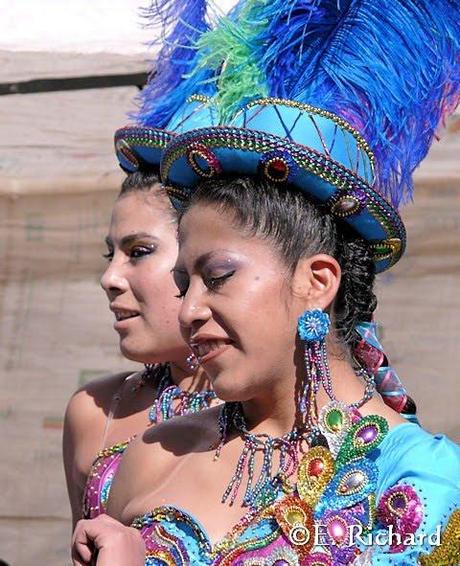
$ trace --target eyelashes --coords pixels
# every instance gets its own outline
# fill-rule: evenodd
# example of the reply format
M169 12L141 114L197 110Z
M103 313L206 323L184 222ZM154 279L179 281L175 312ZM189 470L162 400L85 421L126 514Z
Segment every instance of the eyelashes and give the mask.
M213 277L205 279L205 283L209 290L215 291L219 289L228 279L234 275L235 271L236 270L232 270L232 271L218 277Z
M233 276L236 270L231 271L226 273L220 276L216 277L203 277L203 280L207 288L212 292L214 292L221 288L227 280ZM188 289L188 285L181 289L178 284L179 290L179 294L175 295L176 298L183 298L186 294Z
M142 258L142 257L150 255L156 251L156 246L152 245L153 246L135 246L128 251L126 253L130 260L137 260ZM102 257L106 259L110 262L114 256L114 251L109 249L108 253L102 254Z
M145 256L149 255L156 251L156 247L154 246L136 246L131 249L129 253L129 257L132 259L138 259Z

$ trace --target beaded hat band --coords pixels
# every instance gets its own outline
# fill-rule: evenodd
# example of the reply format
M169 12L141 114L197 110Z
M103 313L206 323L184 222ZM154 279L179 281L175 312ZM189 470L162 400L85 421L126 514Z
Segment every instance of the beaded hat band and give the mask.
M119 129L115 132L114 139L115 152L120 166L127 173L155 171L159 171L162 154L167 145L175 136L188 130L198 127L204 123L215 123L217 119L217 111L212 105L208 104L208 98L200 96L190 97L189 102L180 107L168 124L167 128L159 128L147 126L127 126Z
M133 173L137 171L153 171L159 168L162 152L165 148L168 142L173 138L174 134L164 130L154 128L130 126L117 130L114 137L114 143L116 155L120 166L126 173Z
M212 125L191 130L172 138L162 154L161 177L166 184L176 187L175 193L183 193L185 200L200 179L211 179L226 174L261 176L277 183L288 183L298 188L317 203L324 205L329 212L351 225L372 247L377 272L383 271L396 263L404 251L406 240L405 228L396 209L371 186L373 179L373 156L364 139L344 120L328 112L287 100L273 99L262 99L249 104L224 126Z

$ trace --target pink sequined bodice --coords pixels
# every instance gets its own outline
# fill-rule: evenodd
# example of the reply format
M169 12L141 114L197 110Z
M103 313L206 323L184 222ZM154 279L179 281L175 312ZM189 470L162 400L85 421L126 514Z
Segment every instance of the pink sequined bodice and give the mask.
M83 499L83 517L86 519L92 519L106 512L106 507L113 478L120 464L123 453L132 439L115 445L114 446L101 450L97 456L91 468L85 488Z

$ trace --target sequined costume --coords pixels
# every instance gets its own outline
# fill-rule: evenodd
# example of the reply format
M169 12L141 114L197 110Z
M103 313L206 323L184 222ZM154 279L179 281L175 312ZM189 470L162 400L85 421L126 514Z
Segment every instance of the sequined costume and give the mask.
M100 451L92 465L85 488L83 500L83 517L87 519L92 519L106 512L106 507L110 490L114 476L120 464L122 456L131 439L114 445Z
M277 566L392 565L432 564L447 566L460 564L460 512L454 510L460 508L460 448L442 435L431 435L413 423L400 424L387 433L384 419L374 416L359 418L352 416L351 421L341 432L328 432L329 440L335 440L333 452L319 446L312 449L304 456L299 466L297 484L291 491L280 484L268 486L256 509L243 518L221 542L212 546L206 531L192 515L173 506L160 507L133 522L133 526L141 530L147 549L146 566L191 565ZM333 417L334 407L329 406L329 421ZM327 411L322 425L327 426ZM429 555L436 551L435 562Z

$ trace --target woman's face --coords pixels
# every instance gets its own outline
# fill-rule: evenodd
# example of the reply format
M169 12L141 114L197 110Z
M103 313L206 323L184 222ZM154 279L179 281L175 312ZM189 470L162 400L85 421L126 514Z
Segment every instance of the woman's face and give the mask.
M294 296L291 288L289 270L278 256L270 242L259 237L246 237L241 230L233 226L230 218L211 206L199 204L191 207L181 221L179 232L180 249L175 271L176 282L183 297L179 317L184 337L200 360L220 399L245 401L256 397L264 389L270 388L284 376L293 374L297 319L305 307L304 302Z
M156 193L155 188L148 193L136 191L120 197L116 202L113 210L107 243L109 264L101 279L101 284L106 293L116 320L114 326L119 335L121 351L127 358L144 363L174 361L189 351L181 335L177 319L180 303L171 271L175 264L177 256L177 226L169 210L167 197Z

